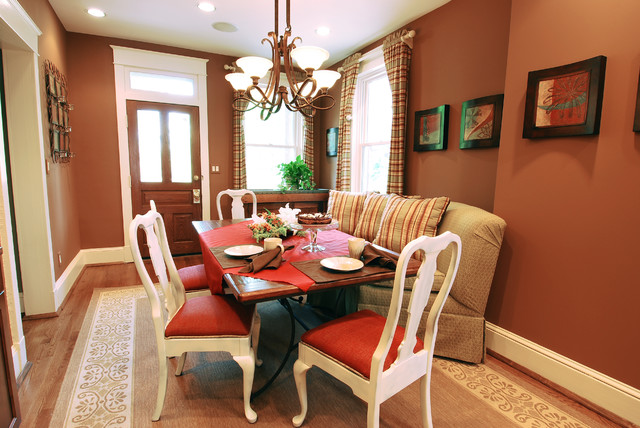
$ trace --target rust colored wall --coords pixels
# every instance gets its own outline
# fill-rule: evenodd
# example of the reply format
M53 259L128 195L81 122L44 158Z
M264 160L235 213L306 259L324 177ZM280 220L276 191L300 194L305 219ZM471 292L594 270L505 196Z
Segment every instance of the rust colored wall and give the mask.
M505 103L495 198L495 212L507 221L506 236L487 310L488 320L510 331L634 387L640 387L640 371L637 367L640 344L639 282L637 269L640 201L640 135L632 132L640 59L638 52L640 3L633 0L619 0L613 9L609 3L593 0L540 0L535 2L513 2L505 92ZM598 55L608 56L600 135L528 140L522 138L527 72L580 61Z
M46 159L49 163L51 169L47 175L47 187L51 228L52 245L54 256L54 263L55 279L59 278L80 249L80 239L79 220L77 210L77 197L74 173L77 163L53 163L49 143L49 129L43 65L45 60L50 60L68 79L67 54L67 48L65 42L65 31L47 0L20 0L21 5L42 32L38 42L39 57L38 61L40 74L42 119L44 136L44 151ZM70 99L73 103L74 88L73 84L69 81ZM75 131L73 111L70 115L70 123ZM58 262L57 256L59 252L62 258L62 263ZM72 147L74 139L74 132L72 132Z
M492 211L497 163L499 149L459 150L461 105L463 101L483 96L503 93L507 57L510 11L510 0L477 1L469 0L455 0L405 26L416 31L410 72L406 147L405 194L417 194L427 197L445 195L456 201L468 203ZM439 106L443 104L450 104L450 114L448 147L447 151L413 152L414 112ZM320 163L323 173L321 182L324 187L335 187L336 171L335 158L325 158ZM338 126L339 84L338 89L332 91L338 101L336 108L321 116L322 132L333 126ZM382 43L382 39L361 49L364 54ZM316 146L318 150L324 150L324 146Z
M462 103L467 100L485 96L503 93L506 67L509 30L510 0L477 1L473 0L455 0L407 25L407 29L415 29L414 48L410 73L405 181L405 193L426 196L449 196L452 200L466 203L492 211L498 154L500 149L495 148L485 149L461 150L459 146ZM446 151L413 152L415 112L436 107L443 104L450 104L448 147Z
M122 208L120 180L113 55L112 45L142 49L208 59L207 74L209 142L200 142L209 145L210 164L220 165L221 174L211 174L211 193L214 197L221 190L231 187L231 88L224 79L225 71L222 66L231 62L234 58L218 55L124 40L100 37L69 32L67 37L69 72L74 89L74 149L78 155L74 161L77 165L78 192L82 196L79 208L82 248L97 248L119 246L123 245Z

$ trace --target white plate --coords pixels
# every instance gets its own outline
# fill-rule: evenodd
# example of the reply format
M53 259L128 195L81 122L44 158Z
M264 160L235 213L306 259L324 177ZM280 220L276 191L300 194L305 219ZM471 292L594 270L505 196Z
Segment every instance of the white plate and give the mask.
M364 264L361 260L345 257L331 257L320 260L321 265L329 269L348 272L357 270L363 268Z
M263 251L262 247L254 245L242 245L238 246L230 247L224 250L225 254L235 257L246 257L257 254Z

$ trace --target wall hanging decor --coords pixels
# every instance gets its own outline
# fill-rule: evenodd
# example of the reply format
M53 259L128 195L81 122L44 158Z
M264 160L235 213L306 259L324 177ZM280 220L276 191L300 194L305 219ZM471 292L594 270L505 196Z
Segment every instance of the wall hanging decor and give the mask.
M66 79L50 61L45 60L44 64L45 84L47 99L51 155L54 162L69 162L71 158L76 155L70 151L70 139L71 127L69 121L69 111L73 109L73 105L69 104L68 99L68 91Z
M640 76L639 78L638 87L637 91L636 100L636 105L634 119L633 131L636 132L640 132Z
M337 127L327 129L326 134L327 143L326 148L326 155L329 157L333 157L337 156L337 152L338 132L339 128Z
M460 142L460 149L498 147L500 138L503 102L504 94L498 94L474 99L466 101L462 104Z
M523 134L523 138L557 137L583 135L595 135L599 133L605 75L606 61L606 56L598 56L590 59L558 67L529 72L528 77Z
M445 104L438 107L420 111L416 111L415 115L414 136L414 151L447 150L448 135L449 105Z

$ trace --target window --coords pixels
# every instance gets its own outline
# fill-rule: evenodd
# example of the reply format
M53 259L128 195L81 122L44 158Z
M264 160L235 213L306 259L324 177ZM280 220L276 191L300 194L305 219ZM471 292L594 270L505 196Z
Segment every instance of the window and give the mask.
M268 120L264 121L260 119L260 109L256 108L244 113L245 148L247 184L248 189L276 189L282 180L277 166L281 163L293 161L297 155L303 155L303 125L304 121L302 115L283 108L277 113L270 116Z
M390 85L387 75L381 47L363 59L354 98L352 137L352 172L351 187L353 191L373 191L386 192L388 175L392 116L392 102Z
M136 90L158 92L174 95L193 96L195 92L195 83L193 78L189 78L160 74L131 71L129 75L131 89Z

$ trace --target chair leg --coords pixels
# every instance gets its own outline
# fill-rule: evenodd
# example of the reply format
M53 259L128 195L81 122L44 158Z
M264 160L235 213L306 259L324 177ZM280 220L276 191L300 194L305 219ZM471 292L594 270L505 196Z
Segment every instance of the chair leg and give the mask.
M159 355L158 389L156 405L154 412L152 416L152 421L158 421L160 418L166 393L168 378L167 374L168 372L168 362L167 358L163 355Z
M295 363L293 369L295 381L299 397L301 411L299 415L295 416L292 420L293 425L296 427L300 427L304 421L308 410L307 393L307 386L306 379L307 371L312 368L299 359Z
M256 308L254 324L252 334L252 348L254 352L255 359L256 365L258 367L262 366L263 361L258 358L258 352L257 354L258 348L259 340L261 325L261 318Z
M233 358L240 366L243 371L243 395L245 415L249 423L255 423L257 420L257 414L251 407L250 401L254 375L255 365L255 358L253 354L253 350L251 348L249 356L234 356Z
M379 428L380 404L374 397L374 401L368 404L367 419L367 428Z
M187 353L185 352L183 352L180 357L176 368L175 376L179 376L182 374L184 367Z
M421 379L420 390L421 388L421 406L422 420L423 428L433 428L431 406L430 393L431 367L427 367L427 373Z

